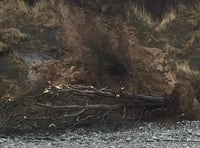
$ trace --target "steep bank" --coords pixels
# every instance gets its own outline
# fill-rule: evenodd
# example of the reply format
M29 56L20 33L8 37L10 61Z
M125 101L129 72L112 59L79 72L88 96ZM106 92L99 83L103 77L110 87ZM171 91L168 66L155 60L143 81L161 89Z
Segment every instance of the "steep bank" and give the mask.
M193 59L194 54L198 62L198 20L198 16L193 16L198 11L198 7L196 8L181 4L173 6L173 11L167 8L163 19L158 18L148 9L141 9L140 6L136 7L136 1L112 2L114 1L52 1L39 1L30 6L20 0L13 2L13 0L0 2L1 8L1 29L0 33L1 57L6 56L5 58L18 59L11 63L16 66L8 70L3 67L1 73L2 77L1 86L8 85L9 89L3 89L12 91L1 91L2 113L1 112L2 123L2 127L17 120L22 122L14 128L39 128L41 121L27 121L25 117L30 114L33 118L42 118L49 115L50 111L39 108L26 98L28 96L41 93L50 86L61 88L65 88L68 84L77 84L90 85L100 88L107 88L128 93L137 93L146 95L163 96L172 92L175 87L179 89L181 96L179 101L180 105L180 113L186 113L192 110L193 101L195 94L199 94L198 88L194 90L193 86L199 87L197 82L199 74L198 72L193 73L192 70L186 71L180 67L180 63L185 60ZM190 47L186 48L188 41L195 50L189 58L184 58ZM63 104L62 100L55 101L50 98L43 100L43 103L58 104ZM191 21L181 26L182 23L188 16L187 12L191 13ZM181 31L174 32L177 28L177 24L183 28L187 28L183 33ZM20 103L19 98L23 98L28 102L28 106ZM24 73L21 80L15 74ZM13 71L15 76L9 74L9 71ZM52 118L46 125L51 125ZM194 33L190 34L192 29L195 29ZM18 108L22 111L16 114ZM182 34L189 37L182 38ZM62 116L59 111L56 115ZM195 26L190 28L191 23ZM184 10L188 8L188 12ZM5 62L1 64L5 66Z

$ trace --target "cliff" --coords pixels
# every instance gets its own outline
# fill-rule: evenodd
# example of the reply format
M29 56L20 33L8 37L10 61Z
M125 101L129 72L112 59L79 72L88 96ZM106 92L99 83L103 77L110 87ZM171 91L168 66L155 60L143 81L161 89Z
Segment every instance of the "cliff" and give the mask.
M25 96L40 93L50 85L55 87L64 88L69 84L78 84L95 86L97 88L107 88L118 91L122 89L126 93L131 93L158 96L163 96L172 92L176 87L182 94L179 101L180 109L180 113L185 113L189 112L193 109L194 99L198 105L200 86L200 76L199 72L200 50L199 48L200 30L199 2L195 0L189 2L186 0L178 1L168 0L154 0L150 2L146 0L142 2L138 0L68 0L62 1L32 0L6 0L0 1L0 65L0 92L2 108L6 102L17 101L21 96ZM3 119L7 119L7 115L11 116L19 106L15 106L12 111L4 111L1 115Z

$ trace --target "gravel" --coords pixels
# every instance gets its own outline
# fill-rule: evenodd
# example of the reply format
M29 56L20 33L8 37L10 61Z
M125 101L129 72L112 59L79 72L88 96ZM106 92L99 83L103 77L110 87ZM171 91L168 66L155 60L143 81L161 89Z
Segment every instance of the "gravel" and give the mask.
M28 134L21 136L12 136L0 135L0 147L3 148L56 148L54 147L63 148L67 147L72 148L133 148L180 148L196 148L200 147L200 122L198 121L189 122L188 120L184 122L172 123L139 123L135 124L130 128L126 128L124 127L116 131L110 130L84 129L80 128L75 130L69 130L63 131L58 133Z

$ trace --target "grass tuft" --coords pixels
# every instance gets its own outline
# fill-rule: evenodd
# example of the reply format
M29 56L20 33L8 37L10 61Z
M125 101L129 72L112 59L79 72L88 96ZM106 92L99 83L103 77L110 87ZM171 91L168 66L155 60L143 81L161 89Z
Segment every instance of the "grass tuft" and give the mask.
M0 42L0 54L6 51L7 51L7 47L6 44L5 44L2 42Z
M176 63L176 66L178 75L187 79L191 82L194 88L196 95L197 98L200 102L200 71L196 70L192 70L189 65L189 63L185 61L186 62L180 63Z
M55 6L55 1L53 0L43 0L38 2L32 7L30 11L31 15L32 18L33 16L33 20L35 24L49 28L53 28L57 26L59 22L59 20L57 14L54 12L56 11L54 6Z
M151 26L153 26L154 23L151 17L151 14L148 12L147 11L144 7L140 8L136 5L133 5L131 8L131 12L130 17L132 18L128 19L132 22L134 21L135 22L140 21L138 22L143 22L148 25Z
M155 27L156 31L158 31L164 28L171 22L176 19L176 13L175 9L171 9L170 11L165 14L161 21L156 27L156 29Z
M15 28L10 28L6 29L2 31L1 32L2 36L2 40L7 43L13 44L17 44L21 41L28 39L28 35L24 33L22 33L19 29Z

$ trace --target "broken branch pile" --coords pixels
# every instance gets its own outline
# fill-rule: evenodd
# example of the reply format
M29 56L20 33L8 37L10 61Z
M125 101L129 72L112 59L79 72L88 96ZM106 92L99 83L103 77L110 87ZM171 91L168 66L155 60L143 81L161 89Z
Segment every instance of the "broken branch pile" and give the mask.
M178 110L178 100L179 94L175 91L167 96L149 96L123 92L122 90L118 92L111 90L105 89L98 89L92 86L72 85L68 85L62 89L58 87L49 86L49 87L39 94L35 95L23 96L12 101L7 103L3 108L5 110L9 110L9 115L5 116L2 124L3 128L30 129L37 129L35 128L43 129L52 127L57 128L69 128L82 125L89 125L93 123L97 124L103 121L103 124L107 120L111 119L111 115L116 121L115 122L132 118L137 119L142 117L144 113L156 109L160 109L165 110L166 113L175 114ZM18 113L16 108L20 109Z

